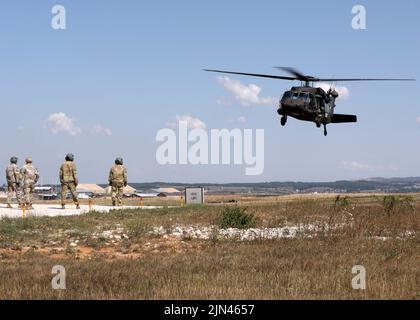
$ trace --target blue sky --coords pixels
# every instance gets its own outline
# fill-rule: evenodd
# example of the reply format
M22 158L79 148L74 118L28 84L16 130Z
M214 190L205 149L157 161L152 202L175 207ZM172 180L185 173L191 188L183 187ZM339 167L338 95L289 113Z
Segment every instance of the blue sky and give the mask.
M280 73L271 67L280 65L296 67L308 74L324 77L402 77L419 78L419 19L420 5L418 1L401 1L392 5L381 1L258 1L64 1L23 1L17 0L0 3L0 108L3 121L0 127L0 167L5 168L11 155L18 155L21 165L26 155L31 155L40 171L43 183L56 183L59 165L67 152L75 153L82 182L105 182L109 168L117 155L125 158L131 181L242 182L289 180L314 181L420 175L420 119L419 82L407 83L339 83L349 89L349 97L338 102L337 113L358 114L358 124L330 125L327 139L313 124L291 119L285 128L280 127L275 104L263 104L264 99L278 98L292 85L297 83L233 76L228 79L240 82L244 89L253 84L262 89L258 97L261 101L245 106L217 79L218 75L201 71L205 67L261 73ZM155 159L157 130L164 128L178 116L188 115L204 122L207 128L244 128L265 130L265 170L261 176L245 176L245 166L160 166ZM67 30L53 30L50 25L52 17L51 8L59 3L66 8ZM367 12L367 30L352 30L352 7L357 4L365 5ZM65 131L54 133L48 119L52 114L62 114L72 121Z

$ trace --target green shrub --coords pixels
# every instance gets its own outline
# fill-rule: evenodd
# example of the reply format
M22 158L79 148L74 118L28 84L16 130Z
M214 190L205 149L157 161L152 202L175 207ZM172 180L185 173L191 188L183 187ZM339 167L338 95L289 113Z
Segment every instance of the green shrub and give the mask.
M414 210L415 207L415 203L413 198L409 196L400 196L388 195L383 197L383 205L384 211L388 216L395 212L397 209L401 211Z
M335 207L346 207L350 204L350 200L349 197L345 196L346 197L342 197L339 195L338 194L335 200L335 204L334 202Z
M243 229L253 227L255 224L255 218L253 214L247 214L246 209L236 206L231 207L225 207L222 214L219 225L223 229L232 228L236 228Z
M383 201L383 207L386 214L389 215L393 212L396 206L397 200L398 199L394 196L392 195L390 196L384 196Z

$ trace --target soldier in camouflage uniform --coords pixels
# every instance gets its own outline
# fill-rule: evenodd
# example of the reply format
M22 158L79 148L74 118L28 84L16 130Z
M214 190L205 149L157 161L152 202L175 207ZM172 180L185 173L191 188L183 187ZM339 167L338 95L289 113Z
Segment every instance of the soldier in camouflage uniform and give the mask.
M109 173L109 184L111 187L112 206L116 206L118 203L118 207L122 205L123 189L127 184L127 169L123 165L123 159L118 157L115 161L115 165L111 169Z
M15 192L16 196L16 199L20 209L21 207L21 196L20 179L21 181L19 168L17 165L17 161L18 161L17 157L12 157L10 160L10 165L7 167L6 172L6 178L8 186L7 206L8 208L12 208L11 204L13 195Z
M61 194L61 203L62 209L65 209L65 202L67 195L68 190L70 190L74 202L76 206L76 209L80 209L80 206L78 200L76 189L78 185L78 181L77 172L76 166L74 162L74 154L67 154L65 158L65 162L61 165L60 170Z
M33 166L32 162L32 158L29 157L25 159L26 165L22 167L20 174L21 175L23 191L24 196L23 197L23 205L28 209L33 209L32 204L32 196L35 186L39 179L39 173L37 169Z

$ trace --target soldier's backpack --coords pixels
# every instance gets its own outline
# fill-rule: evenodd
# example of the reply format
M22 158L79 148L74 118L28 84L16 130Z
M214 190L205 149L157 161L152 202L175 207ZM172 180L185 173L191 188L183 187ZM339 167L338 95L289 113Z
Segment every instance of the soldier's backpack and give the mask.
M124 167L120 165L117 165L113 167L112 172L112 181L114 182L123 183L124 181Z
M24 177L25 181L32 181L36 183L38 179L38 176L37 169L31 165L28 165L24 166Z
M16 171L18 171L17 167L13 165L9 165L6 170L6 176L7 182L18 182L19 178L19 173Z
M74 165L75 164L66 162L66 163L63 164L63 178L65 182L74 181L74 174L73 176L74 169Z

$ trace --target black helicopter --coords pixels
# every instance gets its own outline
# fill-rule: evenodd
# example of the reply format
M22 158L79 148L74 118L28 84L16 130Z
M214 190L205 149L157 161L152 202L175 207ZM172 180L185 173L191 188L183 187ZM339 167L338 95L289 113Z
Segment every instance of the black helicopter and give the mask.
M335 89L331 88L326 92L321 88L312 86L317 82L332 82L355 81L415 81L415 79L386 79L376 78L356 79L352 78L336 79L323 79L305 75L294 68L286 67L275 67L288 73L293 76L280 76L261 74L247 73L226 71L220 70L204 69L204 71L258 77L282 80L300 80L302 84L298 87L292 87L290 91L286 91L280 101L277 112L281 117L281 125L286 126L288 116L304 121L314 122L318 128L324 125L324 135L327 136L327 131L326 126L330 123L352 123L357 122L357 115L335 114L334 111L336 105L335 102L339 95Z

